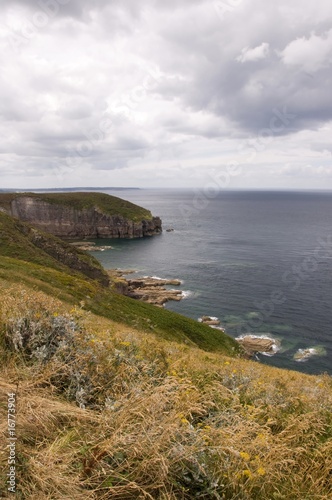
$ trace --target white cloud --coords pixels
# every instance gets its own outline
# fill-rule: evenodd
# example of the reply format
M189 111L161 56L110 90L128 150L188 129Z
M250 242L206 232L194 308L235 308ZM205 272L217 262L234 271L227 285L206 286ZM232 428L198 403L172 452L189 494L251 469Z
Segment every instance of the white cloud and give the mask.
M332 62L332 29L327 32L319 36L312 33L309 38L304 37L298 38L290 42L280 54L281 57L284 64L289 65L299 66L308 72L314 72L324 67L330 66Z
M249 62L253 62L265 59L269 54L269 43L263 42L262 44L256 47L251 49L248 47L243 48L240 55L236 58L236 60L242 63Z

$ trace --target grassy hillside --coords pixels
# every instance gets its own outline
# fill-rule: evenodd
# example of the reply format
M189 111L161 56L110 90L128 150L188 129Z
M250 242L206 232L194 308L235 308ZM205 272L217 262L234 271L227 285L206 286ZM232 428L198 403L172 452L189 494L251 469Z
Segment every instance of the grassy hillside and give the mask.
M139 222L144 219L151 220L152 216L151 212L130 202L117 197L101 193L88 192L67 192L65 193L0 193L0 206L8 211L12 200L23 196L27 196L39 199L49 203L60 205L64 205L72 207L78 210L95 208L99 208L104 213L110 215L120 215L127 219Z
M162 339L136 328L95 315L23 285L7 286L1 288L2 299L0 321L2 335L0 349L1 368L0 383L1 443L7 440L6 413L7 392L17 392L17 476L18 498L27 499L172 499L242 499L327 500L331 498L332 442L332 384L329 376L315 377L277 369L217 353L208 353L186 344ZM7 452L0 449L0 482L4 491Z
M4 213L0 212L0 256L14 258L18 259L17 266L22 266L21 260L25 262L27 267L31 264L37 264L44 267L68 273L72 275L83 274L89 277L97 279L103 284L107 284L109 280L107 274L100 264L96 259L72 246L53 236L48 233L38 230L29 225L12 218ZM43 270L40 275L44 277Z
M0 434L0 496L5 498L8 466L8 438L7 407L8 393L16 392L16 498L37 500L84 499L221 500L266 500L329 500L332 496L332 378L326 375L314 376L268 367L239 357L237 344L230 338L206 326L173 313L119 295L109 288L60 262L29 239L30 227L0 214ZM46 245L48 250L52 243L61 244L60 240L51 238Z
M10 283L23 283L36 287L44 292L76 305L83 301L86 309L98 314L119 322L134 326L143 330L153 332L161 337L191 343L208 350L219 350L230 354L239 352L239 346L235 341L218 330L214 330L193 320L172 312L156 308L148 304L142 303L121 295L111 289L100 284L100 280L88 279L79 272L79 265L74 269L68 267L67 262L71 265L72 259L68 258L68 254L78 256L78 261L87 262L97 272L104 272L96 259L82 252L53 236L36 230L29 225L16 220L0 212L0 279ZM36 240L35 234L43 237ZM59 261L59 256L64 257Z

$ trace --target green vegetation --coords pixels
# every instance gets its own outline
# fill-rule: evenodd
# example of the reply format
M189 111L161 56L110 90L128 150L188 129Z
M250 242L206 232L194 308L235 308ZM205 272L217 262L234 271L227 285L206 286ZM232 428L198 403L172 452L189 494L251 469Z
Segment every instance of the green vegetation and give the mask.
M87 192L68 192L66 193L0 193L0 206L9 211L11 201L17 198L27 196L45 201L52 204L69 206L78 210L97 208L107 215L119 215L125 218L138 222L144 219L151 220L152 216L151 212L130 202L117 197L101 193Z
M68 266L63 250L72 250L63 242L0 213L0 389L1 443L8 442L7 415L7 393L16 392L17 445L16 458L17 498L37 500L85 499L214 500L298 500L329 500L332 496L332 378L326 375L312 376L273 368L240 358L238 344L221 332L179 315L120 295L111 287ZM7 497L8 448L0 447L0 497ZM95 260L78 251L77 259L94 267Z
M48 233L36 229L29 225L12 218L4 213L0 212L0 256L19 259L18 266L22 266L22 261L24 261L28 267L32 263L41 265L48 269L61 271L66 273L75 275L77 270L81 276L81 274L97 279L105 284L108 280L107 274L97 260L93 257L64 242ZM45 278L42 270L41 275Z
M92 279L88 279L79 272L77 265L74 270L66 265L68 253L73 254L79 258L83 263L88 262L96 272L98 279L101 266L94 258L53 236L33 229L27 224L18 221L0 212L0 255L4 256L0 259L0 277L8 282L32 284L47 293L77 305L80 301L84 301L86 309L100 315L118 322L134 326L144 331L153 332L163 338L177 340L193 344L208 350L218 350L230 354L239 352L239 346L235 341L221 332L210 328L186 317L131 299L122 295ZM42 241L44 249L32 242L31 234L43 235ZM50 249L55 246L57 256L63 256L62 262L54 258Z

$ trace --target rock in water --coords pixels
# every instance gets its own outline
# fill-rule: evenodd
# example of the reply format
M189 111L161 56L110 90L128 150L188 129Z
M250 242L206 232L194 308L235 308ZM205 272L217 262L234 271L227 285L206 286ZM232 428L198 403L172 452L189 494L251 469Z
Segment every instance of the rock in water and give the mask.
M218 318L214 317L206 316L202 316L202 318L200 318L200 322L201 322L210 326L219 326L220 324L220 322Z
M166 289L165 285L179 286L182 282L176 279L161 279L149 277L139 277L132 279L125 279L122 275L127 274L126 271L114 270L108 270L109 275L113 277L116 289L121 293L135 299L139 300L159 306L163 306L167 302L171 300L179 301L183 298L183 294L181 290Z
M252 355L256 353L261 353L274 354L278 348L279 344L276 340L268 337L261 337L250 335L246 335L248 336L240 337L236 339L249 355Z

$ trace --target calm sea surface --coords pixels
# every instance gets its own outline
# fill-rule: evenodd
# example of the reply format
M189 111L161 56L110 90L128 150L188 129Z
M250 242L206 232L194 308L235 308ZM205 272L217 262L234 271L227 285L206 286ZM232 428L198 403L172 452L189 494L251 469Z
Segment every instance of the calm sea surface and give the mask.
M104 191L143 206L162 218L164 231L161 236L136 240L103 240L97 244L111 244L114 250L93 253L106 268L129 268L138 270L140 275L157 276L163 278L180 278L187 297L179 303L169 302L167 308L196 319L203 315L217 316L228 333L235 337L247 333L272 336L281 342L281 350L272 357L259 355L260 362L310 373L332 372L332 192L223 192L209 200L190 190L161 190ZM299 349L315 348L315 354L304 362L295 361L294 356ZM166 232L166 228L174 228L174 232Z

